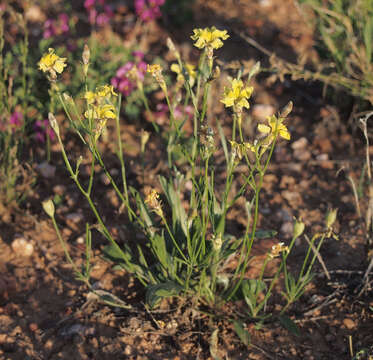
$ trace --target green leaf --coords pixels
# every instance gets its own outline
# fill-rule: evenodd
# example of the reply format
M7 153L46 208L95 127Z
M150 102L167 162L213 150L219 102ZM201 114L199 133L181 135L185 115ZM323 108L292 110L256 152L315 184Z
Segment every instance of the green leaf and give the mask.
M173 186L173 182L171 181L167 182L167 181L163 176L159 176L160 183L169 203L172 210L172 217L174 228L175 224L179 225L184 233L185 236L187 236L187 216L181 202L180 196L176 192Z
M372 55L372 30L373 32L372 19L369 17L367 17L366 21L367 21L364 27L364 41L366 52L366 60L367 64L370 64Z
M154 229L154 225L149 212L143 200L138 192L135 188L131 187L130 186L130 190L132 194L135 198L136 200L137 206L140 212L140 215L146 226L146 230L152 235L154 235L155 231Z
M240 321L234 320L233 323L233 327L238 336L244 345L249 346L250 344L250 336L249 332L245 329L242 322Z
M219 121L217 121L217 124L219 135L220 136L223 149L225 157L226 162L228 165L229 161L229 158L227 144L225 136L222 128Z
M134 260L132 255L131 250L126 244L123 249L119 250L118 248L111 244L104 247L103 250L104 256L103 256L105 260L113 262L115 264L113 268L116 270L125 270L135 274L139 278L146 279L144 280L149 281L148 277L149 278L147 269L140 266L136 264Z
M147 289L146 294L146 301L149 305L152 308L156 307L163 298L171 297L173 296L177 296L183 289L183 287L176 283L172 281L167 282L149 286Z
M104 257L105 259L113 262L119 265L123 268L125 268L125 262L122 256L126 256L127 259L130 259L130 255L123 252L121 253L118 248L111 244L106 246L103 249Z
M162 266L170 272L171 272L170 265L170 256L168 252L167 253L166 243L164 235L164 234L163 230L161 235L157 234L154 235L151 240L154 252Z
M296 336L300 336L300 332L298 326L288 317L284 315L279 316L279 320L282 326L294 335Z
M265 283L263 281L255 279L247 279L249 280L244 280L241 285L241 288L245 301L250 308L251 312L254 313L256 312L258 295L263 292L267 288Z

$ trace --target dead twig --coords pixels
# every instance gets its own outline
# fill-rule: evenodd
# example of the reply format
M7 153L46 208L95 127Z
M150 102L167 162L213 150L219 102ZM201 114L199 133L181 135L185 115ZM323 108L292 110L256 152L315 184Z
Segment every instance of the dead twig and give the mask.
M329 305L338 301L338 299L334 298L335 294L334 292L332 295L328 296L324 302L318 306L310 310L305 313L304 312L304 316L309 316L316 312L317 311Z
M331 270L330 269L329 274L348 275L352 275L356 274L358 275L362 275L364 272L360 270L346 270L339 269L335 270ZM316 273L315 276L321 277L325 276L325 273L323 272L321 273Z
M304 319L295 320L294 322L297 323L302 323L311 321L315 321L320 320L328 319L332 316L326 315L324 316L320 316Z
M370 283L369 279L369 275L373 268L373 255L371 259L371 260L365 273L362 280L363 284L363 285L358 295L359 298L368 288Z
M331 280L331 277L321 256L319 252L313 244L312 244L307 235L305 235L306 240L316 256L321 265L328 280Z

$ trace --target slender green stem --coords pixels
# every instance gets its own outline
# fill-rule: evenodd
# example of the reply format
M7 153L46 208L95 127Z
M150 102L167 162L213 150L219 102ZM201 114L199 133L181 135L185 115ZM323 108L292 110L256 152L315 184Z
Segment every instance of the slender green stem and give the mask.
M310 264L309 265L306 273L304 277L306 279L307 279L312 269L314 263L316 259L317 255L318 254L322 244L326 236L325 232L321 237L320 241L319 242Z
M175 246L179 253L186 263L187 264L189 263L186 257L180 248L174 236L171 231L167 222L163 214L162 215L160 214L162 220L164 224L165 225L169 235L173 242Z
M125 195L125 203L127 207L128 211L129 220L132 222L132 216L131 212L130 207L128 192L126 176L126 171L125 164L123 156L123 149L121 137L120 125L119 120L120 116L121 98L121 94L119 94L118 100L117 113L115 118L116 124L117 137L118 145L118 156L120 161L122 178L123 191Z
M81 273L81 272L78 268L75 263L70 256L70 255L65 242L63 239L61 234L57 223L54 216L52 218L52 222L58 238L61 245L65 254L66 258L68 261L72 266L74 270L74 271L79 278L81 280L87 284L90 288L90 284L88 278L88 277Z
M142 100L146 110L149 115L151 119L152 124L157 134L158 132L159 134L159 126L156 124L153 113L150 108L149 105L148 101L143 88L142 83L140 87L139 87Z
M91 198L89 193L85 191L81 185L77 176L72 169L72 168L66 154L60 135L56 134L60 145L63 158L66 166L72 178L76 184L81 193L84 195L88 202L105 236L111 243L121 256L122 258L129 267L132 267L129 261L122 250L113 238L107 228L98 212L98 211Z

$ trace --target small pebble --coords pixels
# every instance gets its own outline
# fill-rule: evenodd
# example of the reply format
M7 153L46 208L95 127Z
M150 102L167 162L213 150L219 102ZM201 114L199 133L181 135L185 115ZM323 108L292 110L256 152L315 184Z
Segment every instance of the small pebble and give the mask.
M56 167L51 165L47 162L43 162L43 163L37 165L37 169L41 175L45 178L49 179L54 177L55 175Z
M296 150L301 150L305 149L308 145L308 141L305 137L301 137L301 138L295 141L291 144L292 149L295 151Z
M282 235L286 238L288 238L292 237L293 233L293 229L294 225L293 222L284 222L281 227L280 231Z
M108 185L110 184L110 180L106 174L104 173L103 172L100 176L100 179L103 184L107 186Z
M356 325L354 321L353 320L349 318L345 318L343 321L343 323L346 327L347 329L351 329L355 328Z
M266 120L267 117L272 115L275 113L275 109L274 106L267 104L255 104L252 109L252 116L258 120L262 121Z
M131 355L132 353L132 349L130 345L127 345L124 350L124 354L127 355Z
M85 242L85 238L83 236L79 236L76 240L77 243L80 244L84 244Z
M18 237L12 242L11 246L13 250L16 254L20 256L29 257L33 254L34 250L34 246L28 241L24 238L22 237Z
M5 343L7 339L8 335L6 334L0 334L0 344Z
M46 350L51 350L53 347L53 341L49 339L45 342L44 346Z
M38 325L35 323L30 323L29 325L29 329L33 332L37 331L38 329Z
M317 155L316 158L317 161L328 161L329 159L329 155L325 153L324 153Z
M66 186L62 185L58 184L60 185L55 185L53 188L53 192L56 194L61 196L66 193Z
M71 221L74 223L78 223L82 221L84 217L83 216L81 213L71 213L66 215L66 220Z

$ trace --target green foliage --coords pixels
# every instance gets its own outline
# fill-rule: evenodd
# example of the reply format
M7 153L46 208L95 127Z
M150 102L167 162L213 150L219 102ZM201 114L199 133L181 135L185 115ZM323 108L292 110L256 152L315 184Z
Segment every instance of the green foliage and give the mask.
M233 321L233 327L239 338L240 338L241 342L247 346L249 346L251 341L249 332L245 329L242 322L240 321L235 321L237 320Z
M22 15L16 12L9 6L5 14L3 10L0 14L0 180L3 185L0 191L0 206L15 207L26 197L30 187L34 182L34 176L30 167L22 165L22 157L24 148L28 141L28 137L30 129L30 118L26 115L30 105L34 99L30 92L33 85L32 71L29 66L29 54L28 31L26 23ZM9 21L17 24L21 33L22 31L22 38L11 47L5 42L4 27L4 16L8 17Z
M318 31L319 39L317 46L319 53L328 63L323 72L325 76L324 80L327 84L329 79L331 84L342 86L353 95L369 101L373 105L373 69L372 58L373 52L372 48L373 34L373 2L369 0L359 0L355 1L345 0L330 0L326 1L318 0L298 0L306 9L311 9L314 14L313 21L315 26Z

